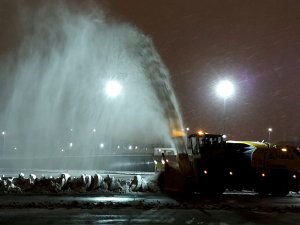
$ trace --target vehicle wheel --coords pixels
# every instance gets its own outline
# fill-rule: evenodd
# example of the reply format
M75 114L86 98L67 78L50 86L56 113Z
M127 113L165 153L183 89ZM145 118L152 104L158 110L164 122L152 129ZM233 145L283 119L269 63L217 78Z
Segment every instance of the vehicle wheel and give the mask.
M258 196L268 196L269 194L269 192L265 189L259 189L255 191L260 195Z
M289 193L288 185L284 183L280 183L282 184L277 184L277 186L273 186L271 190L270 191L271 195L273 196L282 197L288 195Z
M158 177L157 183L159 188L161 192L164 192L165 184L164 185L165 180L164 175L165 177L165 172L160 172L160 173Z
M287 190L275 190L277 191L272 191L271 194L272 196L281 197L287 196L289 193L289 191Z
M223 183L222 182L218 182L214 181L215 182L209 181L207 181L200 184L200 193L202 193L204 195L208 195L217 196L223 194L225 192L225 188Z
M186 193L186 195L193 195L195 191L195 188L196 184L194 184L192 178L186 178L184 188L184 193Z
M285 196L289 193L289 183L288 174L284 173L278 173L280 172L272 174L272 175L270 183L271 183L270 188L270 192L272 196L276 196L280 197Z
M218 188L214 188L204 187L206 188L201 189L203 188L200 189L200 193L204 195L213 196L218 196L223 194L225 190L226 189L221 188L217 189Z
M255 192L256 192L261 196L267 196L269 195L269 191L268 184L264 182L262 183L261 183L256 187Z

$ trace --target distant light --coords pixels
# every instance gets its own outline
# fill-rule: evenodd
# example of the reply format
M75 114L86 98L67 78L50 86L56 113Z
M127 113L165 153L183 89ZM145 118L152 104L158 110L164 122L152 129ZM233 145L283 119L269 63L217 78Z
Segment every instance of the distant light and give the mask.
M233 82L231 82L227 80L223 80L225 81L221 81L217 86L217 94L223 98L225 99L226 98L230 97L234 92L234 87L232 83Z
M281 151L283 152L287 152L287 149L286 148L282 148Z
M138 149L138 146L135 146L135 149Z
M117 148L120 149L120 145L118 145Z
M100 143L100 148L104 148L104 144L102 143Z
M130 151L132 148L131 144L128 148Z
M271 132L272 132L272 128L268 128L268 131Z
M5 135L6 134L5 131L2 131L2 135Z
M17 150L17 147L14 147L13 150Z
M96 131L95 127L93 130L94 134Z
M224 134L222 135L223 139L226 139L228 137L226 136L228 135Z
M188 126L186 129L186 131L189 131L190 130Z
M64 149L61 149L62 152L64 152Z
M71 143L73 142L69 143L69 147L72 148L73 147L73 143Z
M122 87L120 83L119 82L115 80L110 80L112 81L108 81L105 88L105 91L107 95L108 96L113 98L118 96L121 92L122 91Z
M204 132L201 130L199 130L198 133L198 135L204 135Z

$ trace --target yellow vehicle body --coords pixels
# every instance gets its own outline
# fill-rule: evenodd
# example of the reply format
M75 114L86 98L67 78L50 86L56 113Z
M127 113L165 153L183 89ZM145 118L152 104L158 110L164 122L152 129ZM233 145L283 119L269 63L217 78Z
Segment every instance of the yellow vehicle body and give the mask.
M272 145L272 146L268 143L263 142L243 141L228 141L228 143L237 143L249 145L254 147L251 163L252 167L257 169L264 168L270 169L274 168L281 169L285 169L296 172L300 171L300 150L297 146L287 145Z

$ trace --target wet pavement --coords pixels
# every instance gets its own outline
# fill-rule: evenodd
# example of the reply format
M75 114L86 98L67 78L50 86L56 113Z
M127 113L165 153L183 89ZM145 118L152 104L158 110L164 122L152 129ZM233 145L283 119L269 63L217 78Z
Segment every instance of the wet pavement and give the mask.
M143 193L115 194L107 193L55 195L16 194L0 195L0 224L7 224L11 225L20 224L131 224L236 224L300 224L300 195L293 193L284 198L264 197L260 197L253 193L248 192L242 193L236 193L232 192L218 197L207 197L199 195L187 196L168 196L157 193Z

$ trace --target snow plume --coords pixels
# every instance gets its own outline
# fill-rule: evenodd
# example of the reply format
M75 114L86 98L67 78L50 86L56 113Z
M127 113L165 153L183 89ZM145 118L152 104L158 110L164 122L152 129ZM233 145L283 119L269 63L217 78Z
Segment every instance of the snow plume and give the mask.
M14 77L10 90L10 99L7 104L4 118L6 135L4 155L27 158L54 156L64 157L70 155L83 156L106 153L115 150L119 151L132 146L141 149L146 146L155 144L174 145L169 134L170 115L181 124L181 119L176 99L171 86L167 69L163 64L150 39L133 26L125 23L118 23L107 17L101 9L95 9L71 8L61 3L41 7L37 10L29 10L20 14L20 29L24 38L17 54L13 57L13 61L2 71L9 71L9 75ZM119 94L113 98L105 93L107 81L114 81L120 85ZM49 158L48 163L55 169L59 161L54 161ZM39 160L31 160L30 168L35 168ZM68 168L68 165L59 165L59 168Z

